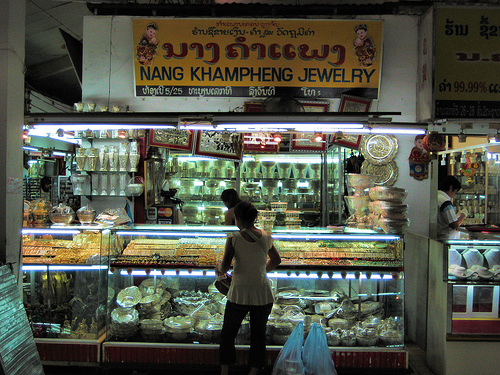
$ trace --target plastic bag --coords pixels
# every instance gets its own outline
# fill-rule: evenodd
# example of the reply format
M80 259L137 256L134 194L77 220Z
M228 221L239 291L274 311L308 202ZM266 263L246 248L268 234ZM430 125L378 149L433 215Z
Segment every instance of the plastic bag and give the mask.
M273 368L272 375L301 375L305 374L304 365L302 361L302 351L304 327L303 322L299 322L292 332L282 348L277 358Z
M338 375L327 343L327 338L325 333L321 326L317 323L313 323L310 331L305 341L302 352L302 357L305 368L305 375Z

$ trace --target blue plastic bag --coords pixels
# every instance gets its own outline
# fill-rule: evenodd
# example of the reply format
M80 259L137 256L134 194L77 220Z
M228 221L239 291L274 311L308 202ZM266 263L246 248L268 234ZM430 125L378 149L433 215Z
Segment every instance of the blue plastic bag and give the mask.
M302 351L304 327L303 322L299 322L290 335L281 350L277 358L273 368L272 375L301 375L305 374L304 369L304 365L302 359Z
M318 323L313 323L310 331L305 341L302 352L302 357L305 368L305 375L337 375L334 363L327 342L327 337L322 327Z

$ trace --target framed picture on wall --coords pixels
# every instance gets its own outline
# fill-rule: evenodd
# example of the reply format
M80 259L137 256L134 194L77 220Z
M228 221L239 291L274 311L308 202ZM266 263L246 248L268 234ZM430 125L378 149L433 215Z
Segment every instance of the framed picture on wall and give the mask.
M153 159L149 159L144 161L144 183L145 209L149 208L155 204L155 163Z
M366 98L347 95L341 95L340 101L339 112L368 112L371 103L371 99Z
M322 140L318 142L314 139L316 134L312 133L293 133L291 138L290 151L300 151L317 152L321 152L326 151L327 147L327 135L322 133Z
M151 129L150 131L149 144L153 146L169 148L170 149L174 149L190 151L193 149L193 145L194 131L190 130L170 129Z
M279 149L279 143L274 141L273 133L263 132L258 133L244 133L243 146L243 150L246 152L259 152L274 153L278 153Z
M339 133L341 134L333 134L332 137L332 143L340 145L349 148L354 149L358 149L362 138L362 135L352 134L345 134L341 132Z
M239 133L223 131L200 131L202 130L196 132L195 148L193 154L200 156L206 156L223 159L232 160L241 160L243 151L243 135Z
M329 103L327 102L301 102L304 108L305 112L328 112L329 110Z

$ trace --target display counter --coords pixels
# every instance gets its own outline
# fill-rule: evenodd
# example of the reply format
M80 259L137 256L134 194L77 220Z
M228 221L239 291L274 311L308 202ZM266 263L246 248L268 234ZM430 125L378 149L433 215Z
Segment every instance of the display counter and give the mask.
M106 324L106 307L108 296L107 278L108 272L108 257L123 246L115 244L115 239L108 228L95 226L53 226L49 228L27 228L22 230L23 271L23 300L40 356L43 363L52 365L62 364L98 366L100 362L100 344L104 341Z
M453 240L442 243L430 239L429 252L429 283L427 345L427 361L430 368L437 374L441 375L463 373L473 373L477 367L477 353L488 360L482 362L481 369L482 373L497 373L500 365L497 354L500 349L500 331L499 300L500 278L500 239L492 234L470 233L470 239Z
M290 333L299 321L304 321L306 334L314 322L322 323L337 368L378 368L388 372L408 369L407 351L404 347L404 306L403 239L398 236L373 233L332 233L332 230L315 228L296 230L274 228L273 237L277 248L282 257L282 265L268 274L275 297L275 303L269 320L267 334L268 353L267 364L271 366ZM214 265L221 260L228 232L236 231L237 227L179 226L144 226L113 228L112 234L123 247L121 255L111 260L108 278L110 292L106 336L103 346L103 366L110 368L120 366L150 367L181 364L216 366L218 362L218 345L226 300L213 286L215 279ZM237 338L238 364L245 365L248 348L249 321L244 320Z

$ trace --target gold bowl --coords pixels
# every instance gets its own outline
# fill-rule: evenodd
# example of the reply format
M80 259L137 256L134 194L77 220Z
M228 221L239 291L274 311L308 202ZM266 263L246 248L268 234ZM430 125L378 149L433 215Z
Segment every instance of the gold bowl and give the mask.
M369 205L369 200L370 202L369 196L365 195L360 195L356 196L345 196L344 199L345 199L348 206L349 212L353 215L364 215L367 213Z
M362 174L354 174L350 173L348 174L347 175L347 181L348 185L356 191L356 193L361 193L365 190L373 186L374 182L374 176Z
M69 225L75 218L75 213L63 213L53 212L49 214L49 218L53 224Z
M376 201L385 201L401 203L402 204L406 198L408 193L406 189L394 187L382 186L376 186L370 188L369 192L369 196L371 200Z

